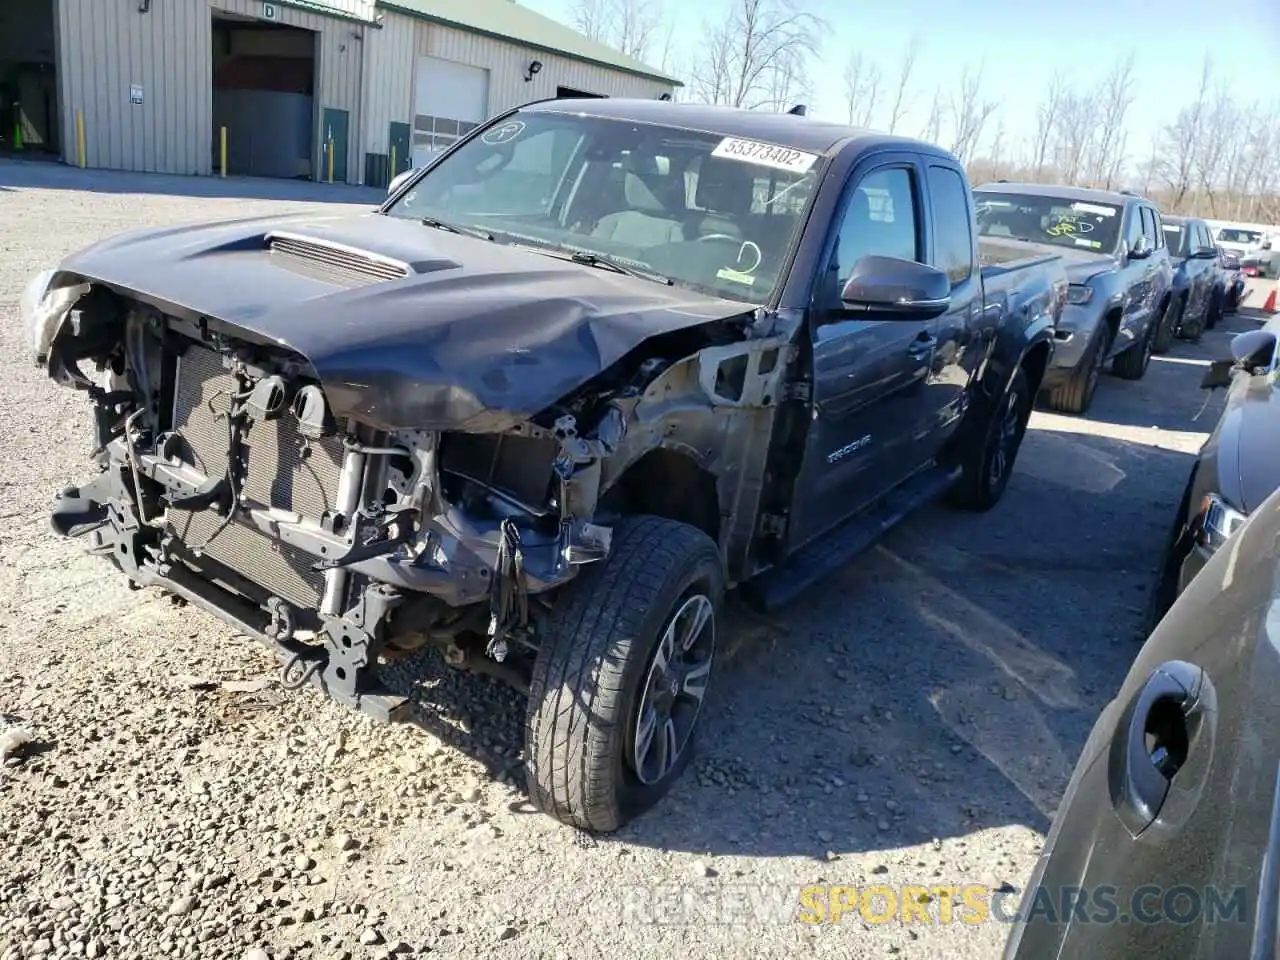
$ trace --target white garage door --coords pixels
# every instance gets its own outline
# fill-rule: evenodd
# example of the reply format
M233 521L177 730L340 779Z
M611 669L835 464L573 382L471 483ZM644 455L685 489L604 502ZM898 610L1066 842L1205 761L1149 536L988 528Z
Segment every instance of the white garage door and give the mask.
M413 157L415 166L422 166L431 154L445 148L488 117L488 70L432 57L419 57L417 63L414 105Z

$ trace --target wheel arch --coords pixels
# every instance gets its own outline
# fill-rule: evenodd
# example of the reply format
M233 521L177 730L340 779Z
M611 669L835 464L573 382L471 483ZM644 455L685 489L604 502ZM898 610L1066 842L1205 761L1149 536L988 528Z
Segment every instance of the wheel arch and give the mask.
M670 446L658 446L645 451L630 462L604 492L600 502L601 511L626 515L651 515L687 524L703 531L716 542L720 542L721 520L718 479L690 453Z

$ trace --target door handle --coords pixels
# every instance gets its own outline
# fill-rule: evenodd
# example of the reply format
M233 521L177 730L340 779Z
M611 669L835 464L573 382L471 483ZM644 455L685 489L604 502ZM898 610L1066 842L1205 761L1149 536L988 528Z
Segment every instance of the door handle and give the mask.
M908 355L913 359L922 359L930 355L937 345L938 341L937 337L927 332L922 332L912 341L908 348Z
M1198 733L1206 712L1212 709L1212 696L1201 696L1207 681L1201 667L1175 659L1156 668L1132 699L1119 720L1109 759L1109 776L1112 800L1120 819L1135 837L1153 823L1160 813L1176 776L1192 760L1198 745L1205 750Z

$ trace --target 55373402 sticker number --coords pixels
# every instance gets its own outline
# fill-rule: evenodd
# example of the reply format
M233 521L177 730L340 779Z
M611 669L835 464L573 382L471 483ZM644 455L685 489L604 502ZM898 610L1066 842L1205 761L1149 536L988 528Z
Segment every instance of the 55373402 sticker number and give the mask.
M798 173L808 172L817 159L817 155L777 145L761 142L728 137L722 140L712 152L712 156L740 161Z

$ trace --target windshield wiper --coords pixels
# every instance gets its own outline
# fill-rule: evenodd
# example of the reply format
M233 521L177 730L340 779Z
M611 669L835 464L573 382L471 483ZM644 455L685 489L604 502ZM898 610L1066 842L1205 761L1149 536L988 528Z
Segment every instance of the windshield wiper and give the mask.
M669 286L673 285L673 281L669 278L654 271L646 270L634 267L606 255L578 251L571 254L568 259L575 263L613 271L617 273L632 277L649 280Z
M431 217L423 217L420 221L423 225L443 230L451 233L468 236L489 241L495 241L495 236L489 232L479 228L457 225Z

